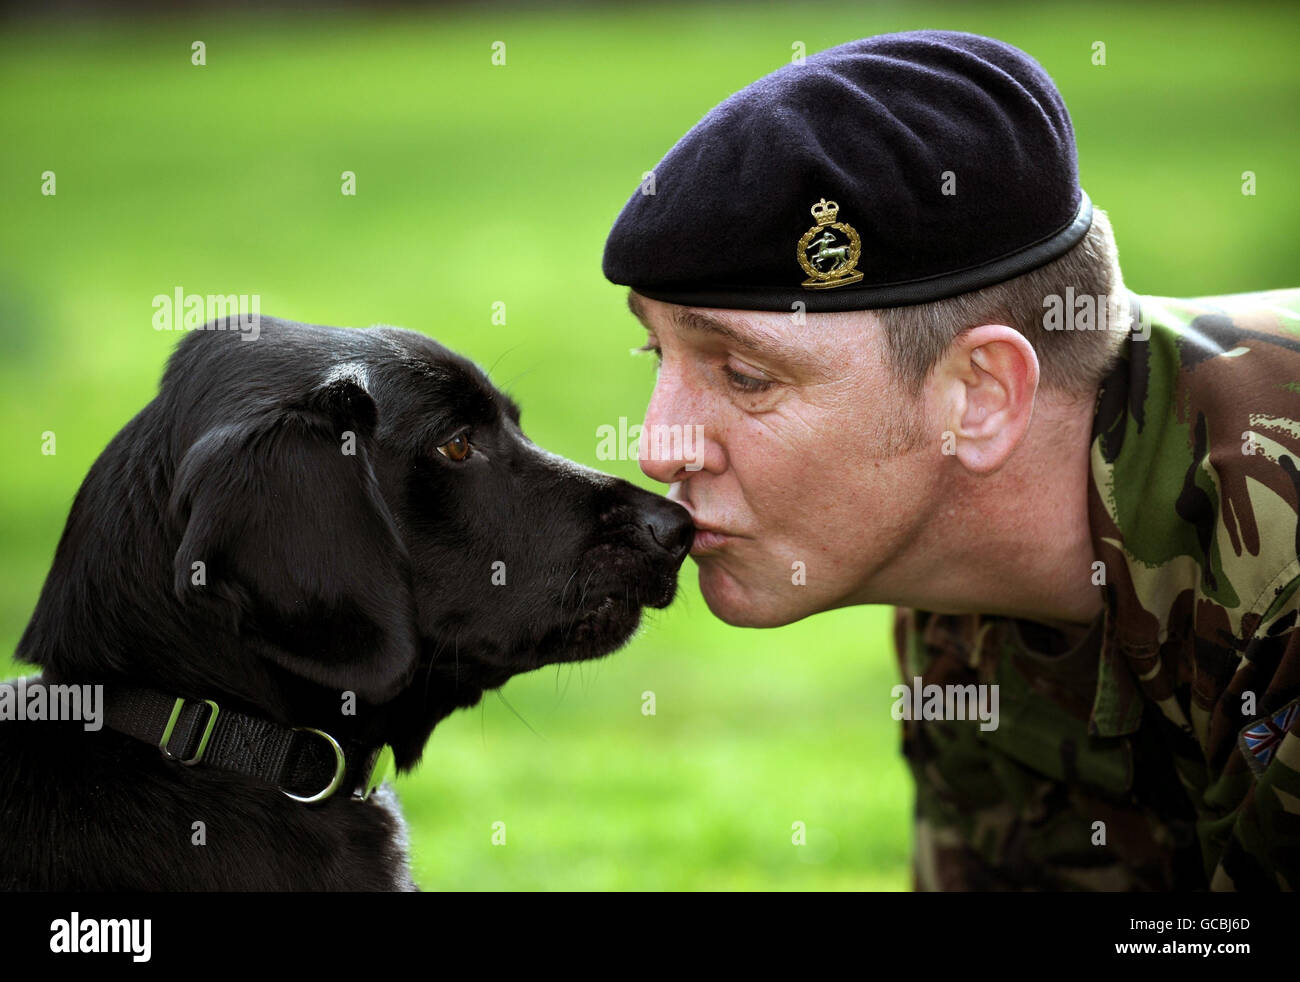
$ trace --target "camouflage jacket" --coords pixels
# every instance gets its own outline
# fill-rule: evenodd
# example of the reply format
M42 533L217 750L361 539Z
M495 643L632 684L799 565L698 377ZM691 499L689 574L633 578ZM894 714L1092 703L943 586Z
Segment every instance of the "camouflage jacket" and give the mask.
M902 744L917 787L913 877L916 889L1285 890L1300 887L1300 370L1300 290L1192 300L1139 297L1150 339L1130 333L1118 363L1098 392L1091 446L1090 527L1105 611L1074 646L1046 626L1002 617L897 610L895 635L903 678L929 684L999 684L999 727L983 731L977 721L906 720Z

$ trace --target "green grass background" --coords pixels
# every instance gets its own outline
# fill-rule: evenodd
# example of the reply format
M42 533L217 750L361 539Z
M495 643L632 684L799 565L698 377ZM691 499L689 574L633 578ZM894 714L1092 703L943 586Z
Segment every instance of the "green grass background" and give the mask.
M105 443L150 397L176 336L151 329L152 296L172 292L261 294L263 313L331 325L397 324L423 331L475 358L521 401L529 435L552 450L650 486L634 463L596 460L596 426L642 417L653 369L626 352L641 341L623 298L599 273L604 236L624 201L672 143L718 100L787 61L797 40L810 52L881 31L937 26L996 35L1033 53L1056 78L1075 119L1084 188L1113 216L1129 285L1143 292L1188 296L1296 285L1300 79L1294 52L1298 14L1284 7L1181 8L845 4L705 5L219 16L154 21L76 20L9 22L0 38L0 433L0 670L29 617L76 487ZM710 618L687 564L682 598L614 658L522 676L436 729L420 769L397 783L409 818L418 881L425 889L907 889L912 795L889 705L894 676L886 608L853 608L769 632L730 628ZM341 171L357 172L358 195L340 195ZM39 194L42 171L57 172L57 197ZM190 65L191 41L207 43L207 67ZM491 66L490 44L506 41L507 65ZM792 822L807 823L808 846L791 845ZM657 716L641 715L643 691L657 694ZM1257 173L1257 195L1240 193L1244 170ZM1106 42L1107 65L1091 64L1093 41ZM45 430L56 432L57 455L39 452ZM507 845L490 844L495 821L506 822ZM507 324L492 324L493 302L506 302Z

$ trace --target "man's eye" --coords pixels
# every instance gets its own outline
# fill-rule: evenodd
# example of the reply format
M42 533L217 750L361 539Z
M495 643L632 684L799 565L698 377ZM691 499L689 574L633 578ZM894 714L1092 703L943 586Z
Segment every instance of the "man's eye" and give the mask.
M452 460L458 462L466 459L472 454L472 446L464 433L458 435L447 443L437 447L438 452Z
M636 355L646 353L652 353L655 357L654 367L657 373L663 361L661 348L652 342L648 342L645 344L632 350L632 354Z
M762 379L738 372L728 365L723 367L729 383L733 388L746 393L756 393L768 390L774 383L769 380Z

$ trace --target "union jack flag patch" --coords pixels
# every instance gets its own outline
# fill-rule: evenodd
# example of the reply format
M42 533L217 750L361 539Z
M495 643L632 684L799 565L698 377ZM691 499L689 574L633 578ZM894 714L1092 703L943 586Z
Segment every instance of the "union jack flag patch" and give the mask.
M1239 733L1239 745L1247 762L1257 776L1262 774L1272 760L1278 747L1300 715L1300 697L1267 717L1250 724Z

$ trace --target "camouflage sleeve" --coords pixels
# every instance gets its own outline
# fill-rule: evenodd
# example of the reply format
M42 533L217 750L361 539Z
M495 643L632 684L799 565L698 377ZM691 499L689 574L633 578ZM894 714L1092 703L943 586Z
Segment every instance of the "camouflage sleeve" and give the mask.
M1293 890L1300 886L1300 695L1300 630L1295 629L1300 585L1299 577L1282 589L1280 596L1290 596L1289 605L1257 634L1257 642L1248 647L1214 714L1239 722L1245 720L1218 775L1214 775L1202 799L1202 841L1211 890Z
M1090 514L1095 550L1106 571L1105 593L1112 622L1106 648L1116 653L1145 716L1154 715L1171 763L1194 811L1206 885L1215 890L1274 890L1300 887L1300 631L1300 290L1190 300L1141 298L1151 326L1147 340L1130 344L1123 363L1102 384L1094 427ZM1114 724L1115 734L1135 729L1136 712Z

